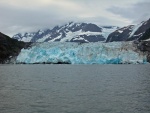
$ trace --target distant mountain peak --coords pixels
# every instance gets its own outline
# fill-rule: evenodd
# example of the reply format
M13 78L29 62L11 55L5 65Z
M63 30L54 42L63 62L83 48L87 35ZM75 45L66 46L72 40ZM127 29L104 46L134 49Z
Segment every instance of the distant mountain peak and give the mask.
M146 20L148 21L143 21L140 23L136 25L130 25L119 29L115 31L110 34L109 35L106 41L106 42L121 41L129 41L143 39L141 38L144 34L150 27L150 19Z
M95 24L89 23L78 23L72 21L60 26L55 26L54 28L50 29L43 30L41 29L36 32L33 32L21 34L19 33L13 36L13 38L21 41L30 42L52 42L56 41L65 42L92 42L105 41L107 37L111 32L115 31L118 27L110 26L106 27L108 26L103 27L103 26L100 27Z

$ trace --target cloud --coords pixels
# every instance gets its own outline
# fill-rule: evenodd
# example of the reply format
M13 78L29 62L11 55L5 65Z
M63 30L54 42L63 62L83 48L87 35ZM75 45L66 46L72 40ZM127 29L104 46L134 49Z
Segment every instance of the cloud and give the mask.
M119 7L113 6L107 10L115 14L122 16L124 18L126 18L132 20L133 23L138 23L144 20L146 20L150 18L150 2L139 2L141 3L137 3L130 6L124 7Z
M35 31L39 29L47 28L51 28L55 26L56 25L61 25L66 23L70 21L81 22L89 22L94 23L100 25L113 25L122 26L126 25L131 24L131 22L136 20L136 18L138 18L138 12L132 11L133 10L138 10L137 7L140 6L140 5L139 1L146 1L148 0L128 0L124 1L120 0L0 0L0 26L1 32L5 33L11 36L19 32L24 32ZM149 15L148 9L143 10L143 6L148 8L149 3L147 6L141 4L141 9L138 11L142 13L140 16L145 15ZM146 3L148 2L144 2L142 3ZM136 5L131 5L134 4Z

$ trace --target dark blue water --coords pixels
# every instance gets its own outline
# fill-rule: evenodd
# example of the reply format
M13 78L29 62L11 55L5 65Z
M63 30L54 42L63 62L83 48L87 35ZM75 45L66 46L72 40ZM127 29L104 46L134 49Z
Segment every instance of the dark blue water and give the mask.
M150 65L0 65L0 113L150 113Z

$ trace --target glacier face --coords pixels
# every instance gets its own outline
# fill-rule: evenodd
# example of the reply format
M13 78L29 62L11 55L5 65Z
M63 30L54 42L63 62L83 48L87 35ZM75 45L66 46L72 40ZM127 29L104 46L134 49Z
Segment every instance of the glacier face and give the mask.
M146 55L143 54L139 52L135 52L136 48L134 47L132 42L121 42L101 43L100 42L94 43L80 43L60 42L56 42L48 43L50 42L46 42L42 43L38 43L34 44L31 48L27 49L22 49L21 52L18 56L16 62L19 63L28 63L26 64L35 63L60 63L79 64L126 64L130 63L134 64L141 63L146 63Z

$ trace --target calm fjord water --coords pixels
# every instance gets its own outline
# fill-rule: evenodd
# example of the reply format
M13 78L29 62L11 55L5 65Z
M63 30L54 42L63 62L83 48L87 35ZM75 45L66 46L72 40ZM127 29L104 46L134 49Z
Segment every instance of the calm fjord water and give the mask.
M0 65L0 113L150 113L150 65Z

